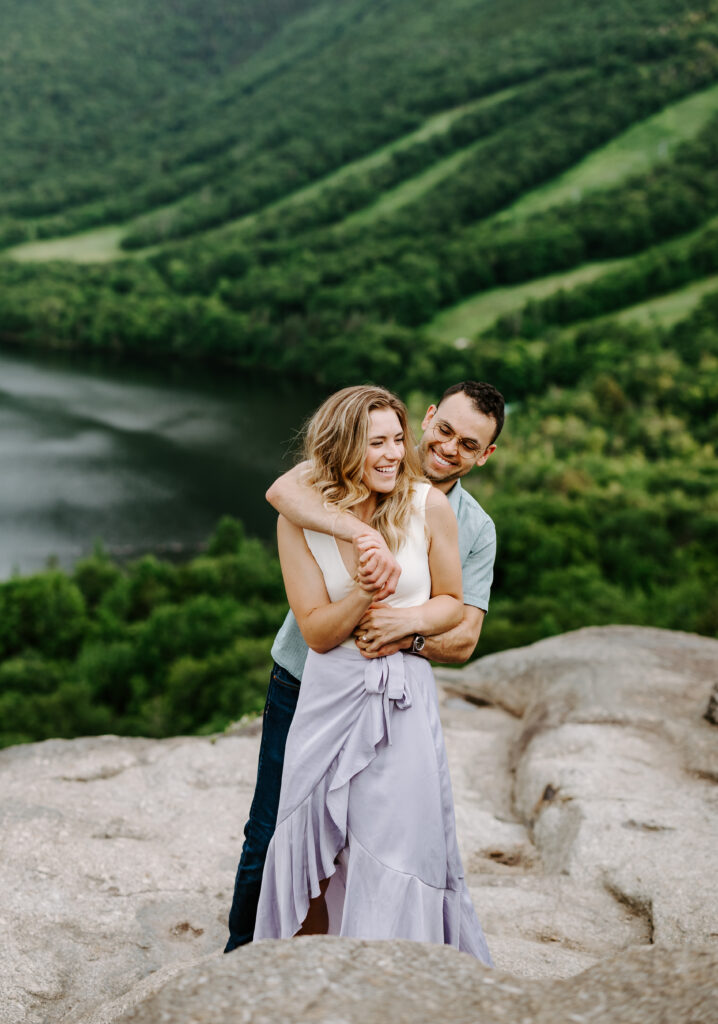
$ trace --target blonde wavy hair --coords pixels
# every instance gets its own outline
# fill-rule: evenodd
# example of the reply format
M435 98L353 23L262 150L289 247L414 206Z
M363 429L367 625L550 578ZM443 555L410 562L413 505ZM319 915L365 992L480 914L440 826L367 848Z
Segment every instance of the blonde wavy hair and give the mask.
M362 481L364 462L368 446L369 416L372 411L387 408L396 411L404 436L405 454L397 474L396 485L389 494L377 494L377 505L370 524L380 532L392 552L399 550L407 531L415 484L424 479L416 449L416 442L410 429L406 407L395 395L382 387L363 385L345 388L330 396L312 416L305 429L303 456L308 462L307 481L322 493L325 506L341 511L348 510L365 500L371 492Z

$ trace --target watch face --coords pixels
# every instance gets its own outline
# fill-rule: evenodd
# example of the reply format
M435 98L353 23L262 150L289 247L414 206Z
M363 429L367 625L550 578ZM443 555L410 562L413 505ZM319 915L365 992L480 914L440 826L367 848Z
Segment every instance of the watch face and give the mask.
M425 637L421 635L418 635L414 637L413 648L414 652L419 652L424 649L425 641Z

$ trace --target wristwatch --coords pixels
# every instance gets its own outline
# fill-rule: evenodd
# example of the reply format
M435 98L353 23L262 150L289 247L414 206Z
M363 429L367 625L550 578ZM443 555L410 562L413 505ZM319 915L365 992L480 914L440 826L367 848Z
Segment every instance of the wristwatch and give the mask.
M421 652L425 645L425 637L420 634L416 634L412 643L411 649L411 653L417 654Z

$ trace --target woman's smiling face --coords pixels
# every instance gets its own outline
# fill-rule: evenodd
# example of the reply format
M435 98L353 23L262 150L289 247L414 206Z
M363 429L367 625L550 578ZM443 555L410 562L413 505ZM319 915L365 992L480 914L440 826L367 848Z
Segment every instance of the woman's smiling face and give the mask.
M368 440L362 476L362 482L372 491L380 493L389 493L395 488L398 472L405 455L405 440L400 420L396 412L390 408L373 409L369 414Z

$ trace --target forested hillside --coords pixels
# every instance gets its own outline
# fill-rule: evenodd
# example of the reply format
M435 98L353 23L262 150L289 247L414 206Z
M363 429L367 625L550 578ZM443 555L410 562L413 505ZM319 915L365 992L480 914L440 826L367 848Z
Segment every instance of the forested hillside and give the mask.
M177 0L172 5L102 0L8 0L3 7L0 72L0 342L106 351L139 358L203 360L240 372L302 376L326 389L366 379L389 384L410 398L415 413L447 384L467 376L493 381L506 395L511 410L499 450L474 481L480 499L497 521L500 544L494 600L481 643L484 653L579 625L623 621L718 633L718 503L715 452L718 429L718 0L543 0L392 0Z
M0 240L42 239L108 223L127 252L151 247L148 257L86 267L4 262L0 268L2 332L10 340L231 360L239 367L297 372L330 386L362 376L388 374L405 389L480 366L482 352L445 353L418 330L441 311L485 289L543 277L588 261L632 254L695 229L717 213L718 15L715 3L688 4L664 1L526 4L526 0L374 3L358 0L335 3L178 3L162 12L141 0L120 11L107 3L33 4L9 4L2 91L10 116L1 123ZM575 189L542 209L521 212L521 200L641 122L688 97L708 97L687 119L692 130L659 135L653 161L603 188Z
M70 575L55 570L0 583L0 747L39 739L101 733L164 736L196 731L215 732L245 714L259 712L264 702L271 642L287 611L279 563L258 541L245 538L240 524L228 518L220 523L205 555L179 567L147 556L123 571L100 550L78 563Z

